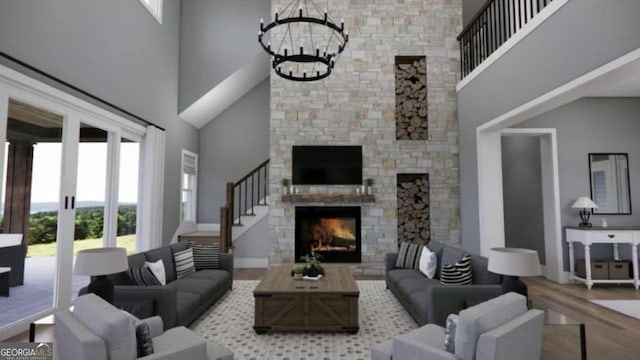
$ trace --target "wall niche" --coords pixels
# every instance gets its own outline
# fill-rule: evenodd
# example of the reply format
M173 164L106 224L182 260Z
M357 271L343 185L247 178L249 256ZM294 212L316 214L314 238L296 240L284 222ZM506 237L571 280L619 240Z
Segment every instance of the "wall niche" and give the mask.
M428 123L427 90L426 86L427 82L427 69L425 56L396 56L395 61L396 123L396 140L428 140Z
M430 223L429 174L397 174L397 208L398 230L398 242L409 242L419 244L427 244L431 238Z

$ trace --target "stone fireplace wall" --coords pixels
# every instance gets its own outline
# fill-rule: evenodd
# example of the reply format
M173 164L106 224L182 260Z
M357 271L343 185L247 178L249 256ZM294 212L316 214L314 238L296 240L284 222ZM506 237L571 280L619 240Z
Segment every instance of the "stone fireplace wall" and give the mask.
M329 0L329 13L337 22L342 16L351 38L332 75L323 81L303 83L285 80L271 73L270 171L270 265L294 262L295 205L281 202L280 179L291 178L291 145L363 145L363 176L374 178L376 202L362 204L362 263L353 265L355 273L382 274L384 253L397 251L397 208L396 181L398 173L427 173L430 181L430 232L432 240L456 244L460 243L458 141L455 86L460 77L459 50L456 37L462 28L461 0ZM395 100L395 56L427 56L428 140L396 140ZM302 193L355 193L355 186L308 186L299 188ZM283 9L290 0L272 0L272 9ZM320 7L327 2L320 0Z

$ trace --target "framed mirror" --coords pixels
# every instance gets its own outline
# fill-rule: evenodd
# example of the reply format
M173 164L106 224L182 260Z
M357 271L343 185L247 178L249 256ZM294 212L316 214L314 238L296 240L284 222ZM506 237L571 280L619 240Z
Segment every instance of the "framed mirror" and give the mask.
M612 214L620 215L631 214L631 203L628 158L628 153L589 153L589 169L590 177L591 199L598 205L598 209L593 208L593 214Z

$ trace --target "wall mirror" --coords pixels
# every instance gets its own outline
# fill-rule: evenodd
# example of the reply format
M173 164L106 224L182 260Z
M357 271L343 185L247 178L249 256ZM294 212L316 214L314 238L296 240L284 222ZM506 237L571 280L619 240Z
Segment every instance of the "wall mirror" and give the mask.
M625 153L589 153L589 164L591 195L592 200L598 205L598 209L593 209L593 214L631 214L630 183L629 176L628 155Z

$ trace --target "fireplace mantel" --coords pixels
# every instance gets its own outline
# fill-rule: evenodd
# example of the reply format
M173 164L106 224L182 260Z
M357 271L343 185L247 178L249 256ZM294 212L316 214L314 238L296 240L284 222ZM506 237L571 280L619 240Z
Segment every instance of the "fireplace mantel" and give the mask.
M333 204L344 203L348 203L352 204L359 203L371 203L375 202L375 196L366 194L283 194L280 200L284 203L329 203Z

